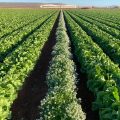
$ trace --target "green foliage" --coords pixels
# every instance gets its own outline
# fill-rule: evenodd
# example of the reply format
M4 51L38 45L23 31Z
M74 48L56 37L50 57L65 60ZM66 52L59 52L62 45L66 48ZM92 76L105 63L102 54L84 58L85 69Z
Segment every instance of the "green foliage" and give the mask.
M62 12L61 12L59 20L59 24L56 33L56 40L57 42L53 49L52 55L53 57L50 63L49 71L48 72L47 76L48 92L46 97L42 100L40 110L41 108L41 112L40 114L41 118L39 119L44 120L85 120L85 115L82 110L80 105L76 97L76 90L75 92L76 87L75 85L76 81L75 66L72 60L71 61L72 56L70 52L69 44L70 45L69 39L67 35L64 21L63 14Z
M87 73L88 78L88 82L87 83L88 87L95 95L95 100L93 103L93 110L99 110L99 112L100 120L119 120L120 117L119 112L120 107L119 88L120 83L119 81L120 75L120 71L119 67L110 60L108 56L106 56L100 47L96 44L93 41L82 29L69 15L65 12L66 19L68 27L69 30L72 38L72 41L75 47L75 52L79 62L80 62L82 69L83 72ZM78 20L81 26L82 23L81 20L75 17L73 18ZM90 29L92 29L91 26Z
M109 56L116 64L120 64L120 48L119 50L120 44L120 40L115 38L113 34L113 36L107 33L99 28L98 24L98 22L96 26L94 22L93 22L94 24L89 23L89 22L84 20L77 16L72 14L70 14L81 27L84 28L86 32L90 35L94 37L94 41L102 48L107 55L109 55ZM99 25L101 26L105 29L104 25ZM120 34L120 33L118 33L118 35ZM119 36L117 37L120 38ZM119 32L119 30L117 31Z
M50 14L44 17L40 20L39 19L39 24L45 21L45 23L38 29L32 34L18 47L6 57L3 64L1 64L2 73L0 73L0 120L4 120L10 118L11 113L10 109L11 105L16 98L17 96L18 90L20 90L23 84L25 79L29 74L31 70L33 70L34 67L41 53L40 52L48 38L49 35L55 21L55 20L57 17L58 12L54 14L51 16L51 12L50 10ZM36 25L37 24L34 24L34 28ZM50 15L51 17L49 18ZM50 19L47 19L48 18Z

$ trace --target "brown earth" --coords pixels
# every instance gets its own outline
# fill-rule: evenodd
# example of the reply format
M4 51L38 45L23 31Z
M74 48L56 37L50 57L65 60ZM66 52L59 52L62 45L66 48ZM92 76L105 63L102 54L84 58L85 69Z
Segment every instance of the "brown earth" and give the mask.
M56 42L56 38L55 34L57 26L58 26L58 23L59 15L53 27L47 42L45 44L41 52L41 54L38 60L36 65L35 65L34 69L26 79L24 84L22 90L19 91L17 99L14 102L11 108L12 114L12 120L21 120L23 118L24 118L23 120L35 120L38 116L39 118L39 111L40 113L38 106L40 105L40 101L44 98L48 90L48 87L46 81L46 75L49 68L49 62L51 61L52 57L51 55L52 49Z
M86 113L86 120L99 120L99 115L98 111L92 111L92 103L95 99L94 96L90 90L89 92L89 89L87 87L87 83L88 79L86 74L81 72L81 66L77 59L77 56L75 54L75 47L72 42L71 40L71 36L69 30L67 26L67 25L66 23L67 31L67 32L69 36L71 43L71 51L73 54L73 60L76 66L77 80L78 80L77 87L77 97L78 99L81 98L81 103L80 103L84 112Z

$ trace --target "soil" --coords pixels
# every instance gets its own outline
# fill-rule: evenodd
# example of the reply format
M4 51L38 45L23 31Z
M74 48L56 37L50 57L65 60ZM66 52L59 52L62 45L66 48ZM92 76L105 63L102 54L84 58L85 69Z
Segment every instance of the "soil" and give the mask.
M69 14L74 21L85 31L87 35L91 37L94 42L100 47L107 56L110 56L108 57L112 60L110 61L114 61L116 60L112 57L110 55L104 48L103 50L103 46L96 42L96 39L101 39L93 34L92 33L88 28L84 27L84 25L81 25L73 16ZM119 64L119 66L120 66L120 65Z
M20 41L19 40L16 44L12 45L9 49L8 48L4 54L3 60L4 62L4 59L16 49L25 41L30 37L28 36L30 36L35 32L44 24L45 24L45 23L49 18L50 20L50 18L54 13L51 15L45 20L43 22L37 26L27 34L22 37Z
M99 115L98 111L92 111L92 103L95 99L94 96L90 90L89 92L89 89L87 87L87 83L88 79L86 74L81 72L81 66L77 59L77 56L75 54L75 48L72 42L71 43L71 51L73 55L73 60L76 66L77 80L78 80L77 87L77 98L81 98L81 103L80 103L84 112L86 113L86 120L99 120ZM67 25L66 23L67 32L69 36L71 42L71 36L69 30L67 26Z
M39 110L38 106L40 106L40 102L45 96L48 90L48 87L46 81L46 75L48 71L49 67L49 62L50 62L52 58L51 51L52 53L52 49L56 42L56 37L55 35L56 29L58 25L59 16L58 14L58 18L57 18L55 23L53 27L47 42L45 44L41 52L41 54L38 60L36 65L35 65L34 69L26 79L24 84L21 90L19 91L17 99L14 102L11 108L12 114L12 120L35 120L35 119L40 117L39 114L40 111Z
M48 87L46 83L46 75L49 68L49 62L51 61L52 57L51 55L52 49L56 42L55 36L55 32L58 25L58 17L54 25L48 40L43 47L41 55L34 69L26 79L24 84L22 90L19 91L17 99L14 102L11 108L12 114L12 120L35 120L36 118L40 118L39 113L40 111L38 107L40 105L40 101L44 98L48 90ZM86 120L99 120L99 116L98 111L94 112L93 110L92 112L92 103L94 100L95 99L93 94L91 93L87 87L87 83L88 79L86 74L81 72L81 66L77 59L77 57L74 53L74 47L72 43L71 44L71 51L73 54L73 59L76 65L77 79L79 80L77 84L77 98L81 98L81 105L83 110L86 114ZM69 31L68 29L68 34L70 37Z
M76 65L76 71L78 75L77 78L79 80L77 84L77 98L81 98L81 105L83 110L86 114L86 120L99 120L99 115L98 111L92 111L92 103L95 99L93 93L90 91L89 90L87 87L87 83L88 79L86 74L81 72L81 67L75 56L76 55L73 55L74 61Z

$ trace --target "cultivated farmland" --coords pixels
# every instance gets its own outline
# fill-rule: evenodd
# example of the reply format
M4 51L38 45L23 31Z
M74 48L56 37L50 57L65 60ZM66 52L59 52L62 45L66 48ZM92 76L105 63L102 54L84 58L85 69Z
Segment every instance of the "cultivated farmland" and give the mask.
M80 10L69 10L27 9L0 9L0 120L120 120L120 11L117 9L102 9Z

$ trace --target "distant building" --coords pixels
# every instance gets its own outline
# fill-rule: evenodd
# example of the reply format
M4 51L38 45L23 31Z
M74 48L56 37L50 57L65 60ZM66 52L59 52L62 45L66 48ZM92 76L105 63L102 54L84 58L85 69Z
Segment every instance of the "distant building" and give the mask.
M78 6L74 5L70 5L58 4L44 4L40 5L40 8L76 8Z

